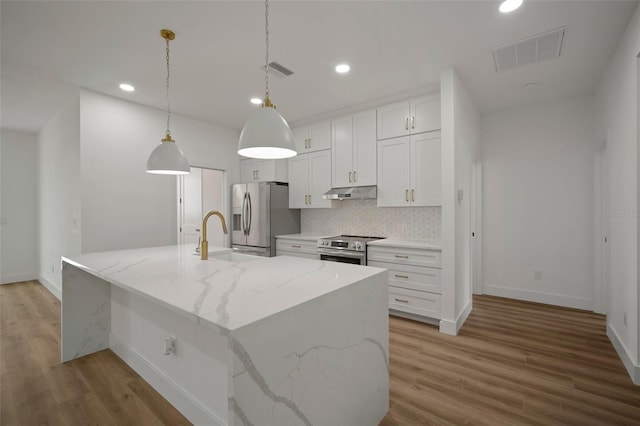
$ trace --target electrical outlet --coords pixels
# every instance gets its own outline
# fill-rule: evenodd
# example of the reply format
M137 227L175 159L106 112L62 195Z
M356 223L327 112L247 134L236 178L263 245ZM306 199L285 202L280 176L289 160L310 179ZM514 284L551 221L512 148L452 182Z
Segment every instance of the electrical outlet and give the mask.
M170 336L166 338L165 337L164 355L168 356L176 353L176 348L177 340L175 336Z
M538 271L534 271L534 279L537 280L541 280L543 279L543 275L542 271L536 270Z
M627 325L627 312L628 311L624 310L623 315L623 322L626 327Z

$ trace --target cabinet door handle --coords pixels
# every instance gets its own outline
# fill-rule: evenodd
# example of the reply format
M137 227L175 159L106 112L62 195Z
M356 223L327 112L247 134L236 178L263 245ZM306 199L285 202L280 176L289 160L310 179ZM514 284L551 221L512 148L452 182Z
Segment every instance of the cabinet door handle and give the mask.
M410 257L407 255L400 255L396 254L395 257L396 258L407 259Z
M308 140L308 148L311 149L312 145L312 140L310 137Z
M400 278L408 279L410 277L406 275L395 274L395 277Z
M259 177L259 170L256 170L256 178L258 181Z
M409 194L408 196L409 190L407 190L409 189L405 190L405 198L406 202L409 202Z
M292 245L291 247L294 248L299 249L302 247L299 245Z
M409 120L408 116L405 120L405 130L408 130L409 128Z
M356 182L357 182L357 173L355 170L353 173L353 181Z
M414 129L415 129L415 116L412 116L411 119L411 128Z
M352 172L349 172L349 182L352 182Z
M305 149L308 149L308 139L305 139Z
M411 196L412 202L415 201L415 189L412 189L411 192Z
M309 194L309 203L311 206L312 202L312 196L313 195Z
M402 299L396 298L395 297L395 301L405 303L409 303L409 300Z
M307 202L308 198L308 195L305 194L305 205L308 204L308 200Z

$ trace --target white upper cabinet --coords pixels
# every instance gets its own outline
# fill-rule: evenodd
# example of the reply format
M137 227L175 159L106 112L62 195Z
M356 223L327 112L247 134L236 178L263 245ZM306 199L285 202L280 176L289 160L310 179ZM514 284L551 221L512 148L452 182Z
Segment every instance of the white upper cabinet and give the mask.
M378 207L401 206L441 206L441 144L440 131L390 139L378 142Z
M262 182L271 181L284 182L288 182L287 165L286 160L275 160L253 159L242 159L240 163L241 179L241 183Z
M331 149L331 121L328 120L311 125L299 127L292 129L293 137L295 143L296 151L300 154L328 149Z
M322 198L323 194L331 188L331 154L330 150L326 150L305 154L300 154L288 160L289 168L289 208L331 208L331 201Z
M364 112L332 120L332 187L368 186L376 184L376 110L371 110Z
M441 112L440 99L439 95L429 95L395 103L384 106L377 109L377 139L380 140L437 130L441 129Z

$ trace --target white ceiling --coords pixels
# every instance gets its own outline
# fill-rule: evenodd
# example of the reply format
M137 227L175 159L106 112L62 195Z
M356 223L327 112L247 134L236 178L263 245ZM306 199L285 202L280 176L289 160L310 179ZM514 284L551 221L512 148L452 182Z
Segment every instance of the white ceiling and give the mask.
M498 1L270 1L270 58L295 71L289 78L271 77L271 98L289 123L300 123L316 117L437 88L441 69L454 67L482 112L486 112L593 91L638 1L545 1L527 0L521 9L507 16L497 12ZM248 98L264 96L264 3L251 1L4 1L0 2L1 27L1 126L22 131L38 131L80 87L165 110L165 46L158 30L169 27L177 34L171 45L171 110L239 130L253 109ZM560 58L496 74L491 49L565 25L567 30ZM347 75L337 75L332 68L342 61L350 63L353 70ZM121 92L117 85L124 80L137 86L134 93ZM522 88L527 82L538 82L533 88Z

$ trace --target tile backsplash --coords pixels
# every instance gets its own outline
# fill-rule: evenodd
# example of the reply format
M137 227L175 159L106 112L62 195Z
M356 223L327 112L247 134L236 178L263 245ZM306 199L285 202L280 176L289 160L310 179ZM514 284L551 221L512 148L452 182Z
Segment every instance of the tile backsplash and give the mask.
M347 201L333 201L332 209L301 209L301 232L331 235L345 234L405 239L434 239L439 240L441 236L441 207L392 207L378 208L376 200L351 200Z

